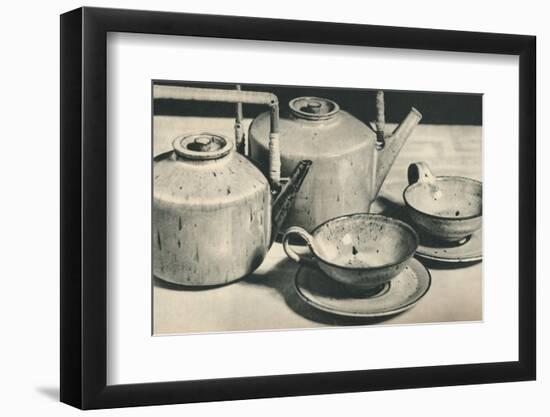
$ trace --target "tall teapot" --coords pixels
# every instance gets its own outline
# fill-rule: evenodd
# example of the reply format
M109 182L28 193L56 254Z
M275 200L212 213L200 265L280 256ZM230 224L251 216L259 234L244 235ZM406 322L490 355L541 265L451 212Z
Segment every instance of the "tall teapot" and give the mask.
M311 161L298 161L286 184L282 185L279 173L277 145L272 143L272 170L269 181L257 167L244 156L234 150L234 141L220 134L208 133L198 133L179 136L173 140L173 150L157 156L154 161L153 220L153 272L156 277L172 283L195 286L219 285L234 281L252 272L262 263L290 208L299 189L310 168ZM155 85L154 97L171 97L188 100L259 102L274 107L272 95L265 93L240 92L219 90L206 90L181 87L175 91ZM277 141L277 132L272 129L268 135L272 141ZM278 118L278 108L273 110L274 118Z
M414 107L391 135L386 136L384 132L384 99L382 91L377 93L377 118L376 127L372 128L340 108L336 102L325 98L313 97L299 97L290 101L288 115L280 119L279 126L281 163L282 175L288 174L299 160L306 159L313 161L313 165L309 174L298 194L294 205L288 216L284 227L300 226L311 232L318 225L334 217L361 212L369 212L372 203L375 199L397 155L405 142L421 119L421 114ZM250 126L248 138L251 158L261 166L268 166L269 143L266 138L269 131L269 113L263 113L254 119Z

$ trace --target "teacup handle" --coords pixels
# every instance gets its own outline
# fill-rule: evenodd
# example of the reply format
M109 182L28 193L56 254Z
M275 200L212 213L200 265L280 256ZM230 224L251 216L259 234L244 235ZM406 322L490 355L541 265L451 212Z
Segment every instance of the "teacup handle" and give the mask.
M313 253L313 237L304 229L298 226L293 226L285 231L282 241L284 250L288 257L296 262L301 263L309 264L311 265L316 263L312 259L301 255L295 252L291 247L289 241L291 235L297 235L305 241L310 251Z
M411 185L417 182L426 183L432 185L434 188L436 185L436 178L428 166L425 162L416 162L409 165L407 173L409 185Z

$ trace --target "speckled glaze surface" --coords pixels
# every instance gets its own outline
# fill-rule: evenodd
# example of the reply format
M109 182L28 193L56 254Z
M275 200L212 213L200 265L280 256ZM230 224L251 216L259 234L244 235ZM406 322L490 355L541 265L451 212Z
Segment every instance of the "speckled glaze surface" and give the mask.
M260 171L242 155L232 151L215 159L197 160L180 158L175 150L156 157L154 168L153 235L153 273L159 278L174 283L188 285L219 285L238 279L258 267L265 257L270 244L271 222L271 195L268 181Z
M284 227L299 226L310 232L318 225L330 219L343 215L369 211L372 203L395 158L406 138L420 119L419 113L410 118L415 120L394 140L388 140L385 150L376 150L376 134L372 129L349 113L339 108L337 104L327 99L311 97L301 97L291 101L286 115L282 112L280 122L280 144L282 175L287 177L298 161L305 159L313 162L312 168L298 194L293 208L287 218ZM250 156L262 167L268 167L269 148L268 139L270 117L267 111L254 119L249 128ZM311 104L319 105L314 109L310 108Z
M305 302L321 310L338 315L353 317L378 317L396 314L409 309L419 302L428 291L431 284L431 277L428 271L418 260L411 258L406 263L403 271L376 293L366 296L360 292L350 290L350 288L331 279L314 267L304 265L300 267L295 276L295 286L298 294Z
M456 242L462 240L481 228L482 224L482 186L481 182L468 178L453 176L442 176L434 177L424 163L411 164L409 171L413 168L420 171L419 179L408 186L402 194L411 219L421 232L428 234L440 240L448 242Z
M408 259L414 254L418 244L418 236L412 228L402 221L381 215L369 214L354 214L333 219L319 226L309 235L305 230L301 231L295 227L288 230L283 239L283 244L288 256L296 260L288 244L288 238L294 233L300 234L306 241L312 253L318 268L333 279L343 284L354 287L366 289L377 287L388 282L397 275L402 272Z
M376 135L372 130L347 112L340 110L330 118L318 121L303 119L295 116L281 117L280 128L281 172L283 177L288 175L293 167L299 160L306 159L313 161L313 166L296 199L294 209L289 213L284 228L298 225L310 231L326 220L342 215L357 212L368 212L373 196L372 172ZM258 161L260 166L267 166L269 153L267 137L269 126L269 113L263 113L252 122L249 130L250 150L252 159Z
M439 241L435 241L428 239L421 239L416 254L417 257L437 262L454 264L463 263L477 262L482 260L482 230L477 230L462 244L455 243L443 244Z

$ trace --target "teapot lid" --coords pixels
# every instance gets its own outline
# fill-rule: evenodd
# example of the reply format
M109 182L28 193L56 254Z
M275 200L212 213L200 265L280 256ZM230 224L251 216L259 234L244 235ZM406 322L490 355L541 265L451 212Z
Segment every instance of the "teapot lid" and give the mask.
M316 97L299 97L292 99L289 103L290 110L296 117L309 120L327 120L332 118L338 113L340 109L337 103L329 99Z
M220 158L228 154L233 147L233 142L229 140L225 137L220 135L208 133L200 133L176 138L173 142L173 147L177 155L185 159L198 160L211 160Z

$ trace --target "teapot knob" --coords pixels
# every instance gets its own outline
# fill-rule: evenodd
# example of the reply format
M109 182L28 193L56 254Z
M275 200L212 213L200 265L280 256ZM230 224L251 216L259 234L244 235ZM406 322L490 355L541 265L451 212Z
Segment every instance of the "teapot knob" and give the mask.
M310 101L307 105L307 111L312 114L320 114L322 105L320 102L316 101Z
M194 139L194 142L197 146L198 150L205 151L209 150L209 148L212 142L212 138L211 137L203 136L199 136Z

